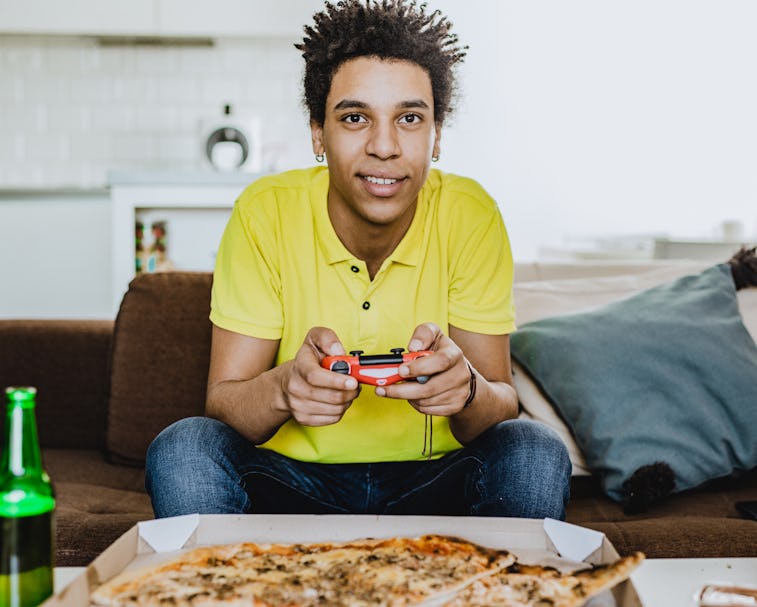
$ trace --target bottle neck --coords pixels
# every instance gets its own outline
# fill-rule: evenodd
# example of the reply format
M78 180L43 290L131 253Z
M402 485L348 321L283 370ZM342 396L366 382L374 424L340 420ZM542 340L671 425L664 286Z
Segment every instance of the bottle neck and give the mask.
M38 440L34 401L12 402L7 404L5 435L5 447L3 451L2 472L16 477L27 476L33 476L42 474L41 456Z

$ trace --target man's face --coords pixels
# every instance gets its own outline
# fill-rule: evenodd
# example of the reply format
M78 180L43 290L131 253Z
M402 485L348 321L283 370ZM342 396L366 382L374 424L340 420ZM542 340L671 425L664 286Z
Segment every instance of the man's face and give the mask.
M425 70L413 62L364 57L359 57L343 63L334 74L326 103L324 125L311 124L314 153L326 153L330 174L329 205L332 221L344 219L352 226L364 224L389 225L412 218L418 193L427 177L432 155L438 153L439 131L434 121L432 88L430 78Z

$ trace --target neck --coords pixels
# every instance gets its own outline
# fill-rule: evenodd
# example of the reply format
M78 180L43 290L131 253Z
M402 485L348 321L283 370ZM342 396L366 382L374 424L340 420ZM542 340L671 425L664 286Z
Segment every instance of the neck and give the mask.
M383 263L397 247L411 225L415 212L415 206L391 224L377 224L365 221L353 215L348 217L338 216L329 204L329 216L336 233L340 240L351 254L365 262L372 281Z

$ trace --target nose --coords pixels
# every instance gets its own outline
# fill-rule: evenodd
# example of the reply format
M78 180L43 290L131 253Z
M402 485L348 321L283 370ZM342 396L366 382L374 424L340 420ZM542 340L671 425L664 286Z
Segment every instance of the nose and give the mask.
M401 147L397 130L393 122L382 122L384 121L373 124L366 146L366 152L370 155L377 157L383 160L399 156L401 153Z

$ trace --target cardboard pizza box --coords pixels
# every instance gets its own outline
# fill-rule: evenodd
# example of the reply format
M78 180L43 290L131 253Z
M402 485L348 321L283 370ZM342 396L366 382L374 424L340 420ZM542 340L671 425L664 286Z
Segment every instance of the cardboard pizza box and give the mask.
M456 536L489 547L510 550L520 562L544 564L567 569L612 562L618 558L618 553L604 535L596 531L554 520L475 517L344 515L190 515L140 522L115 541L63 590L44 603L43 607L90 607L89 598L91 591L121 572L154 565L198 546L243 542L272 543L302 543L402 536L415 537L429 533ZM643 607L631 581L627 580L611 591L606 592L587 603L592 607Z

